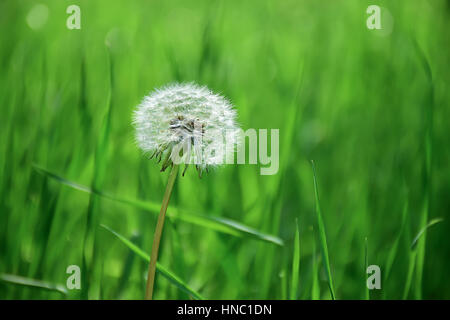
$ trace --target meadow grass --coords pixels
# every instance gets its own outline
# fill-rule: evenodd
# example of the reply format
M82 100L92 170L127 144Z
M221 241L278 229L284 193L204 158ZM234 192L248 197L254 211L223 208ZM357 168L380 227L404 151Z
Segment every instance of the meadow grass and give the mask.
M328 249L326 232L325 225L323 220L321 211L320 206L319 196L317 183L316 172L315 166L313 161L311 161L312 168L313 174L314 187L315 199L315 209L317 221L316 229L318 230L318 242L320 245L321 253L323 261L327 279L328 285L330 291L331 299L335 300L336 298L330 264Z
M297 295L299 283L299 279L300 257L300 238L299 233L298 222L296 218L296 225L294 242L294 246L292 266L291 285L290 298L291 300L295 300L297 299Z
M374 1L362 0L270 1L105 1L27 1L5 0L0 2L0 36L0 105L2 117L0 129L0 299L140 299L144 297L150 247L168 173L160 173L157 163L144 157L135 145L132 111L152 89L174 81L194 81L228 97L236 107L241 128L280 129L280 169L275 176L261 176L259 165L227 165L199 178L192 169L175 184L162 237L154 299L367 299L366 264L380 265L383 289L370 291L370 299L450 299L448 280L449 261L450 124L450 53L448 45L450 6L447 0L397 2L377 1L390 12L394 23L390 34L366 29L366 8ZM27 18L34 5L42 2L48 7L48 18L39 30L30 28ZM82 23L80 31L66 29L66 6L76 3L81 7ZM82 268L82 290L66 290L67 266L76 264ZM318 175L311 170L310 159L314 160Z

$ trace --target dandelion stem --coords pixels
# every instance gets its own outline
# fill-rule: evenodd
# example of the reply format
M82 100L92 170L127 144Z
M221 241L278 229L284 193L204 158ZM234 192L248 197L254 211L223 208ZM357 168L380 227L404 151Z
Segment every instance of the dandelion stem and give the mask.
M155 278L156 266L158 255L160 241L164 224L164 221L168 205L178 170L178 165L174 164L171 170L168 180L162 203L155 230L150 259L146 289L146 294L145 298L148 300L152 300L153 295L153 291Z

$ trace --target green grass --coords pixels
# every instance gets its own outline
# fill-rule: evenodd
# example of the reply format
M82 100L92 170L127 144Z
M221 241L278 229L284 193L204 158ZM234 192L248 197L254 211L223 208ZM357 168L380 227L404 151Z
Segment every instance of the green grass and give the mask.
M157 272L161 273L167 279L181 290L192 296L192 297L196 299L202 300L204 299L201 295L184 283L182 279L181 279L159 263L156 264ZM150 256L143 251L135 245L129 240L124 237L113 230L106 226L102 225L102 227L110 232L115 236L125 245L136 254L147 262L151 261L150 260Z
M312 300L319 300L320 298L320 294L319 275L318 260L316 256L316 247L315 242L313 242L312 257L312 264L311 281L310 279L311 285L311 296L310 296Z
M299 279L300 257L300 238L299 233L298 222L296 218L296 228L295 232L294 245L293 258L292 267L291 284L290 299L295 300L297 297L299 283Z
M366 236L365 240L364 255L364 269L366 273L369 265L368 259L369 261L368 254L368 240ZM370 291L367 285L366 284L365 293L365 300L370 300ZM367 274L364 275L367 276Z
M194 81L228 97L236 107L242 128L280 129L280 169L275 176L261 176L259 165L227 165L199 178L192 168L176 182L167 215L158 261L167 273L160 272L155 285L155 299L333 299L390 299L450 299L450 289L444 280L450 268L449 216L450 168L449 122L450 116L450 51L447 44L450 25L450 6L448 0L412 1L407 7L402 3L380 0L379 4L390 11L394 24L391 34L366 29L366 7L374 3L368 0L238 1L105 1L32 1L0 0L0 65L0 111L0 299L143 299L149 255L167 173L160 173L158 165L141 154L134 141L134 130L131 122L133 109L151 89L175 81ZM365 257L369 263L381 266L382 290L366 291ZM36 3L45 3L49 16L40 29L31 29L26 19ZM82 290L66 290L66 267L77 264L82 270ZM66 29L66 6L76 3L81 7L81 30ZM318 175L312 172L309 160L314 159ZM100 226L114 230L115 236Z
M244 236L264 241L278 245L283 246L283 240L277 237L259 232L250 227L233 220L209 215L209 217L192 212L184 212L172 206L170 211L169 216L175 219L179 219L185 222L189 223L212 230L235 236L242 237ZM93 189L68 180L49 171L37 165L32 166L39 172L57 181L62 184L70 187L76 190L89 193L89 194L125 204L151 212L155 214L159 213L159 204L152 202L146 202L138 200L121 198L106 192L101 191L97 189Z
M318 238L319 238L318 242L320 243L321 253L323 261L327 279L328 285L330 291L331 299L335 300L336 298L330 264L328 249L326 232L325 225L322 216L320 205L318 190L315 165L313 161L311 161L311 166L312 166L314 186L316 215L317 221Z
M422 271L418 269L419 265L424 263L423 258L418 255L419 250L418 246L425 237L426 232L428 228L434 225L443 221L443 218L435 218L426 224L417 234L412 241L409 252L409 264L405 286L403 293L403 299L407 299L411 286L413 279L414 269L416 268L416 297L420 298L421 294L421 277Z
M54 284L42 281L31 279L13 275L4 274L0 274L0 281L4 281L3 282L17 285L21 285L30 288L35 288L57 292L64 296L68 295L67 294L67 288L60 284Z

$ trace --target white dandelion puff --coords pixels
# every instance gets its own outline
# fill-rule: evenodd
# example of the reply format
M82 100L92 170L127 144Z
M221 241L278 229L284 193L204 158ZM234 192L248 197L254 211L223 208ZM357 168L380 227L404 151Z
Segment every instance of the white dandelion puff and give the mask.
M136 140L139 147L147 154L162 162L162 171L174 164L185 164L183 176L189 164L195 164L199 174L211 167L224 163L225 159L230 152L234 152L238 141L238 132L239 128L236 122L236 112L229 101L222 96L214 93L205 86L199 86L193 83L180 84L176 83L155 90L145 97L134 113L134 123L136 130Z

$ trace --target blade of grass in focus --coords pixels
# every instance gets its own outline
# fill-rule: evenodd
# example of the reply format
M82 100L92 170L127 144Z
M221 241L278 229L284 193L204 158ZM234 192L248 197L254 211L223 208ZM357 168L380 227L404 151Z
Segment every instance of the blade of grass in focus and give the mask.
M316 177L316 172L314 162L315 161L311 160L311 165L312 165L314 185L315 197L316 214L320 245L321 249L322 257L324 264L330 292L332 300L335 300L335 294L332 277L329 259L325 228L321 212L319 199L317 182Z
M0 280L4 282L23 286L42 289L50 291L54 291L60 293L65 296L67 295L67 289L63 285L50 283L50 282L23 277L15 275L7 274L0 274Z
M183 221L213 230L235 236L248 237L282 246L284 245L283 239L268 234L262 233L250 227L230 219L219 217L201 215L181 210L170 205L167 214L170 218L178 218ZM157 214L159 211L159 205L153 202L122 198L117 196L70 181L51 172L35 164L34 168L39 172L65 185L77 190L102 197L139 208L145 210L150 211Z
M404 300L408 298L409 291L412 283L412 280L417 261L418 257L418 252L417 245L422 236L424 235L428 228L444 220L441 218L436 218L431 220L428 224L419 231L412 241L409 253L409 261L406 282L405 280L405 285L402 298ZM416 271L417 273L417 268Z
M402 299L405 300L408 298L408 294L411 286L413 274L414 274L414 270L416 261L417 252L418 251L414 250L409 252L408 263L408 267L405 284L403 292Z
M426 226L421 229L413 240L411 244L411 250L415 250L418 243L420 239L430 227L434 225L443 221L445 220L442 218L434 218L436 219L432 219Z
M417 259L416 263L415 294L415 299L422 299L422 283L424 263L425 259L427 222L430 215L430 204L432 193L432 180L433 134L434 92L433 75L431 67L426 56L418 42L414 40L415 51L426 75L427 79L425 94L426 98L423 104L423 117L424 125L423 140L424 146L423 169L424 175L423 177L424 193L423 207L420 220L420 225L423 229L423 236L419 235L417 239L421 239L417 244Z
M198 300L205 300L200 294L190 287L181 279L179 277L157 262L157 272L159 273L167 279L181 290L187 293L193 297ZM147 262L151 261L150 260L150 256L148 255L142 250L125 237L108 227L102 224L101 227L108 231L118 238L121 242L143 259Z

